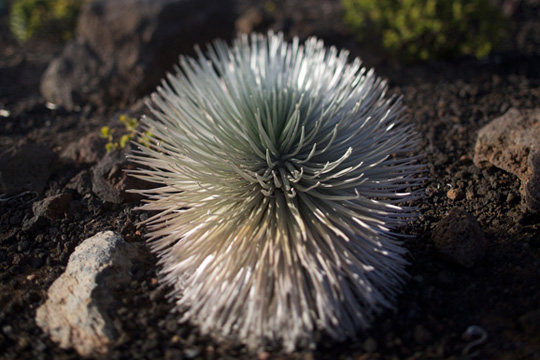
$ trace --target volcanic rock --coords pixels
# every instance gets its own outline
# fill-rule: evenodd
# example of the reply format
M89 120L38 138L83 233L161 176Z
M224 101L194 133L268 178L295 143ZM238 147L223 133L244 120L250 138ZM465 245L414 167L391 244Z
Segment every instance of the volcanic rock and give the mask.
M122 236L109 231L99 233L80 244L71 255L65 271L49 288L47 301L37 310L35 319L38 326L64 349L73 348L82 356L91 356L104 355L116 344L119 330L111 317L115 310L116 299L112 293L115 287L130 280L128 273L137 254L135 246L125 242Z
M122 151L119 150L110 152L91 169L92 179L92 190L98 197L104 201L118 204L128 202L136 199L141 196L126 191L130 189L140 189L149 184L128 175L125 170L134 170L136 165L126 160L126 154L129 150L125 149Z
M50 220L55 220L59 218L64 214L67 209L72 198L71 194L65 193L60 194L48 197L40 201L33 202L32 208L34 215L38 217L42 216Z
M480 130L475 147L474 163L479 167L495 166L517 176L521 181L521 196L528 210L534 213L540 212L540 107L533 110L519 110L512 108L502 116L494 120Z
M68 162L91 164L95 163L105 155L107 139L102 138L99 133L93 132L71 143L64 149L60 155L61 159Z
M42 79L41 92L48 101L70 109L85 104L104 105L135 100L153 90L165 73L169 71L181 53L193 53L193 44L198 43L205 43L217 37L228 37L234 26L234 7L231 0L97 0L85 2L80 15L75 39L66 46L62 54L50 63Z

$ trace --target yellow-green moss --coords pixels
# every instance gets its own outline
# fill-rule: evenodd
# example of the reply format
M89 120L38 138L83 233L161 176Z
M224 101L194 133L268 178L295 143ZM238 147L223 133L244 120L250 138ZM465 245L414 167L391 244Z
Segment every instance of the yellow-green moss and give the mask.
M124 115L120 115L119 120L124 126L125 131L119 138L114 136L115 130L107 126L102 126L100 136L108 140L106 147L107 153L117 149L123 149L136 137L140 123L137 119ZM136 141L146 146L150 144L152 133L148 131L144 131L138 137Z

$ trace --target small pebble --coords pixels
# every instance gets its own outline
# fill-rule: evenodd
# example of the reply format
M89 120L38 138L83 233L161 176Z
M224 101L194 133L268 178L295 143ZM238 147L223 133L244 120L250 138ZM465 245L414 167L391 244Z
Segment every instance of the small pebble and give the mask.
M200 354L200 350L199 349L191 348L192 349L188 349L184 350L184 354L185 358L190 359L192 359L196 357Z
M509 205L510 204L514 203L517 198L518 198L515 192L509 192L507 196L506 201Z
M177 335L175 335L169 340L173 343L179 343L180 341L180 337Z
M29 344L29 340L25 337L22 337L18 339L18 343L17 344L20 349L22 349L26 348Z
M164 359L167 360L181 360L184 358L182 353L181 350L172 348L171 349L167 349L165 352Z
M30 258L30 266L37 269L38 268L42 267L46 262L47 257L45 253L40 253Z
M460 163L461 162L468 162L472 161L472 158L467 154L463 155L459 158Z
M368 353L373 353L378 350L377 349L378 345L376 340L374 338L370 337L366 339L363 344L363 349Z
M534 334L539 334L540 332L540 309L530 311L526 313L519 318L519 322L521 326L526 332Z
M463 199L464 196L463 192L458 189L454 188L453 188L449 190L448 189L447 196L448 198L453 201L457 201Z
M264 352L259 352L257 355L257 359L260 360L265 360L269 359L270 355L268 352L262 351Z
M177 331L178 327L178 321L174 320L169 320L165 322L165 329L169 332L173 333L173 332Z
M428 330L423 326L422 325L418 325L415 329L414 334L414 338L417 343L421 344L425 344L431 341L433 337L430 331Z

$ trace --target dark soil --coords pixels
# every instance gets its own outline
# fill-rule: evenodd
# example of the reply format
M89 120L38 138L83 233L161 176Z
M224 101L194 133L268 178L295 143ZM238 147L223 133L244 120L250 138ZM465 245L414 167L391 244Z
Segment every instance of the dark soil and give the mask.
M540 1L522 1L512 16L513 26L506 48L487 59L479 60L467 58L450 61L437 61L416 65L403 65L357 44L339 20L339 1L302 1L279 2L258 31L270 28L282 30L289 36L320 35L328 44L349 48L354 56L359 55L382 76L388 79L391 93L402 94L412 120L421 134L428 179L424 184L426 197L415 204L423 211L419 220L400 230L417 236L404 242L410 253L410 278L398 302L396 311L382 314L369 330L357 340L338 344L322 338L316 351L303 351L289 356L270 352L270 358L320 359L540 359L540 326L526 326L534 311L540 309L540 216L527 213L521 203L518 178L496 168L480 170L472 162L477 130L511 108L528 109L540 106ZM32 202L63 192L68 180L91 165L60 163L53 173L44 192L36 197L28 194L0 202L0 359L76 359L77 353L60 349L34 324L35 309L45 301L48 287L64 270L71 252L82 241L100 231L113 230L123 234L128 242L143 242L144 229L136 226L143 215L133 210L137 202L118 205L104 202L90 191L83 196L74 192L70 206L63 218L23 231L22 226L32 215ZM62 44L43 38L22 46L16 43L7 30L5 8L0 15L0 108L10 113L0 118L0 152L23 139L46 145L57 153L72 141L105 125L115 124L120 109L84 107L74 112L47 107L38 90L40 77L50 60L62 50ZM166 290L157 286L155 257L148 255L148 260L137 263L131 271L133 278L129 285L119 289L122 302L116 313L123 326L122 343L109 354L110 359L257 358L243 348L214 343L191 327L178 324L165 297ZM464 209L476 217L488 240L487 253L470 269L448 263L435 252L432 236L433 227L453 208ZM488 339L476 345L463 335L472 324L481 327ZM459 200L450 200L446 194L451 187L468 195ZM240 1L239 13L254 5L247 1Z

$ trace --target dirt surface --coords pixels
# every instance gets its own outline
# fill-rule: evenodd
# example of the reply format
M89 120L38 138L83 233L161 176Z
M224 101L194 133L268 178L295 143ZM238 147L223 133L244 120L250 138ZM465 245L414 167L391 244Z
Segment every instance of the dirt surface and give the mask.
M130 284L117 289L121 300L116 313L122 325L121 344L109 354L110 359L162 359L235 358L353 359L540 359L540 216L527 213L521 203L518 178L495 168L480 170L471 162L478 129L511 108L528 109L540 106L540 1L522 1L511 17L514 23L506 48L485 60L463 59L405 66L376 54L356 43L339 20L339 1L314 1L277 2L257 30L281 29L289 36L319 35L330 45L349 48L354 56L359 55L382 76L388 79L390 92L403 95L410 117L423 138L422 149L429 179L424 182L426 197L415 204L422 211L419 220L399 230L416 236L404 242L410 253L410 277L394 312L385 312L358 340L337 344L322 336L316 351L301 351L289 356L271 351L267 354L253 354L238 346L214 343L189 326L178 324L165 295L167 290L159 287L156 277L156 258L150 255L134 265ZM0 359L79 359L75 351L59 349L34 323L35 309L45 301L47 288L64 270L71 252L82 241L100 231L113 230L123 234L127 241L142 243L145 229L135 226L144 215L133 210L138 201L121 204L104 203L89 189L84 196L65 187L76 174L92 165L58 161L42 194L29 193L0 200ZM43 144L58 154L71 142L106 125L116 124L120 109L83 107L75 113L48 106L39 94L39 79L48 62L62 50L62 44L43 38L22 46L16 43L7 30L5 8L0 17L0 125L0 151L4 152L23 139ZM469 269L444 260L436 250L432 236L435 225L455 207L474 214L487 239L486 253ZM67 191L73 195L68 210L59 219L21 230L32 216L32 202ZM241 1L238 7L239 14L252 7L255 2ZM456 188L463 196L449 198L447 192ZM465 333L471 325L479 331L468 338Z

